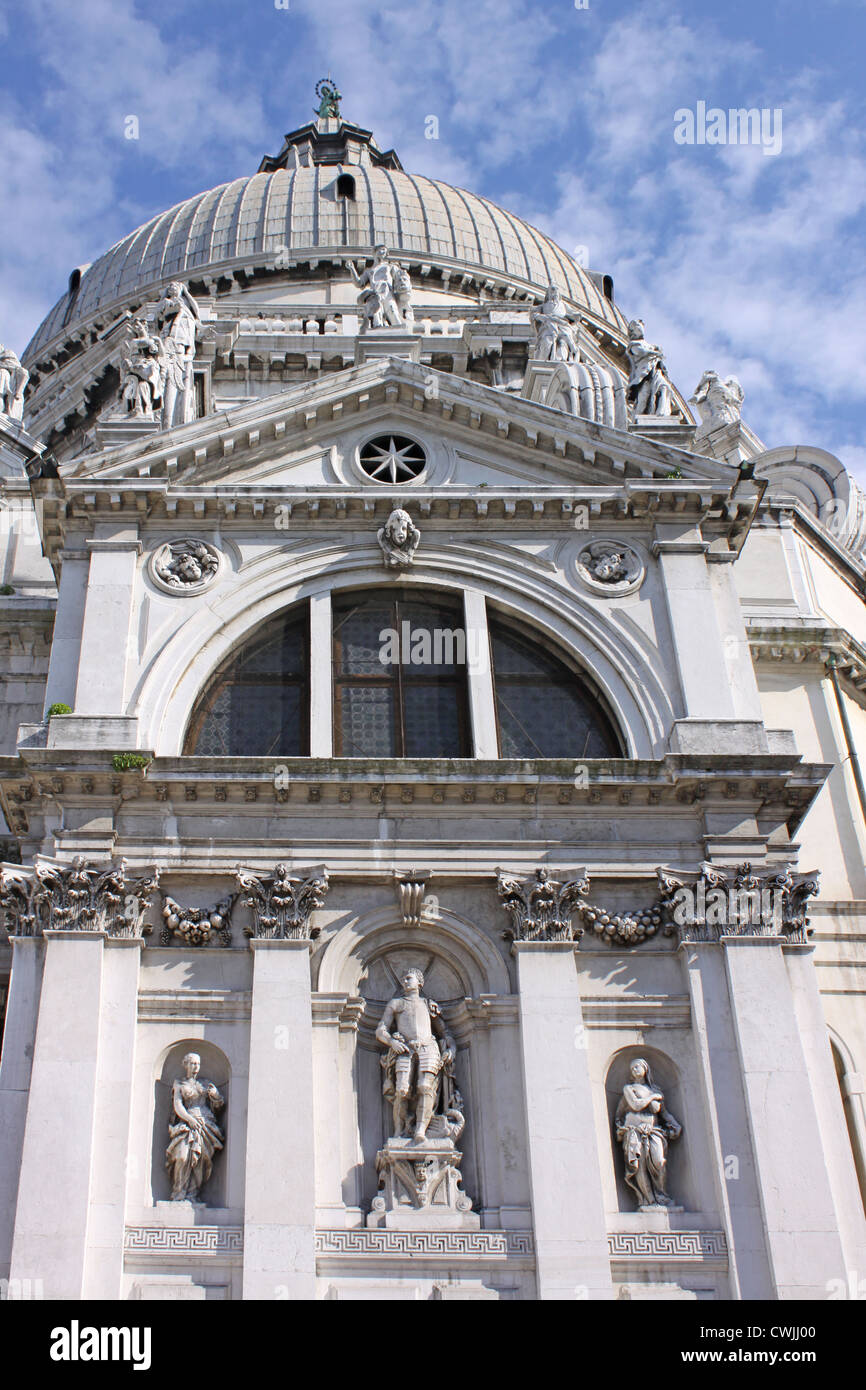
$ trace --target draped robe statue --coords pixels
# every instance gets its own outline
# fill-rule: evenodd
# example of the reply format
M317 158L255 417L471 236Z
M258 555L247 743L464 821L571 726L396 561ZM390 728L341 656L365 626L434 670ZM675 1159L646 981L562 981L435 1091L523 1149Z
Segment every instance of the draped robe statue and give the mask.
M193 369L199 313L196 303L184 286L178 282L171 282L157 305L156 323L163 349L163 366L164 372L162 425L166 428L190 422L195 418L194 374Z
M646 415L669 416L671 412L671 389L661 348L645 339L643 321L635 320L628 324L628 343L626 349L630 364L628 395L636 416Z
M575 363L580 359L575 328L568 318L561 293L556 286L549 286L541 308L532 314L532 321L536 329L536 340L531 352L532 357L539 360Z
M166 1165L172 1180L172 1201L196 1201L201 1188L211 1176L214 1157L224 1146L224 1134L213 1113L224 1106L224 1099L213 1083L198 1080L200 1057L193 1052L183 1058L185 1076L174 1081L172 1088L172 1121L169 1125L170 1141L166 1151Z
M648 1062L642 1058L636 1058L630 1066L630 1080L624 1087L615 1115L616 1137L622 1146L625 1164L625 1181L637 1197L640 1210L671 1206L673 1202L666 1192L667 1153L669 1141L678 1139L682 1133L682 1125L665 1109L663 1093L654 1085Z
M24 390L29 379L29 372L23 367L14 351L0 344L0 414L4 414L11 419L18 420L22 419Z

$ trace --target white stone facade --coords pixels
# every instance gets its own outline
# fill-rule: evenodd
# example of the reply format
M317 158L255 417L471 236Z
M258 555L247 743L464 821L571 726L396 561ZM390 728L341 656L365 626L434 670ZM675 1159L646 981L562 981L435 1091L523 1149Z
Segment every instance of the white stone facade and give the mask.
M0 416L4 591L0 599L0 802L7 823L0 972L8 992L0 1080L0 1278L40 1281L48 1299L823 1298L866 1264L866 1010L866 821L858 754L866 754L866 506L838 461L814 448L766 449L733 410L696 421L651 342L660 410L635 414L628 327L606 278L582 270L542 235L482 199L408 175L362 131L331 114L292 136L254 177L199 196L135 232L76 281L25 351L24 419ZM439 604L466 636L467 659L449 680L463 711L458 753L430 753L434 715L404 728L396 755L354 749L336 637L350 601ZM377 1198L391 1122L376 1031L401 971L413 966L442 1013L465 1127L433 1129L411 1200ZM508 755L502 631L573 675L608 742L603 757L566 729L555 756ZM284 615L296 625L305 665L288 745L248 752L266 708L231 694L220 754L191 751L234 656ZM164 1157L188 1054L217 1095L212 1170L196 1201L173 1201ZM678 1125L633 1149L671 1199L641 1208L625 1177L622 1097L641 1058L649 1112ZM195 405L187 424L124 410L122 370L134 316L142 354ZM359 303L359 281L382 244L398 268L384 328ZM707 911L712 892L777 895L757 921ZM567 349L533 357L548 287ZM176 281L186 308L179 349L157 308ZM447 1148L451 1197L427 1200ZM553 683L529 742L557 719ZM675 894L704 905L683 921Z

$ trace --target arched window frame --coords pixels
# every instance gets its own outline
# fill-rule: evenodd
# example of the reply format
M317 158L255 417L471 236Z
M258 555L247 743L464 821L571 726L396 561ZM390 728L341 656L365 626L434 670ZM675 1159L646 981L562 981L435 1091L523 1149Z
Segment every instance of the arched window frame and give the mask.
M582 693L598 705L601 723L609 734L614 749L604 757L628 757L617 718L602 690L566 645L504 605L489 601L480 590L447 586L434 590L392 581L383 585L364 585L363 589L341 588L322 590L283 611L285 617L304 604L309 604L307 667L308 691L306 705L308 752L298 756L327 759L336 756L335 729L336 699L333 651L333 607L355 594L372 597L384 593L401 593L408 598L438 597L457 606L462 602L465 631L474 636L476 648L487 653L487 660L466 662L466 704L468 711L468 733L465 756L481 760L497 760L502 756L497 715L495 681L490 642L490 625L500 625L556 661L572 674ZM184 753L189 751L195 719L200 718L200 705L220 674L252 639L248 635L220 665L198 696L189 719L183 741ZM578 759L582 752L570 750L564 757Z

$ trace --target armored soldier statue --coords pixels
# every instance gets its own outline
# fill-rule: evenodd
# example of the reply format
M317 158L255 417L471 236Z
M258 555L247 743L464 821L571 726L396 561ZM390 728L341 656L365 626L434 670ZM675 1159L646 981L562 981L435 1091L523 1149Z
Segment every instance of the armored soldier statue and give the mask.
M382 1093L393 1103L393 1138L413 1137L418 1143L426 1138L428 1127L438 1107L447 1113L451 1110L454 1091L452 1068L456 1045L448 1034L438 1004L420 994L424 981L423 973L414 966L406 969L401 978L402 995L390 1001L376 1031L376 1039L389 1050L381 1060L385 1073ZM410 1112L414 1108L414 1121L410 1121Z

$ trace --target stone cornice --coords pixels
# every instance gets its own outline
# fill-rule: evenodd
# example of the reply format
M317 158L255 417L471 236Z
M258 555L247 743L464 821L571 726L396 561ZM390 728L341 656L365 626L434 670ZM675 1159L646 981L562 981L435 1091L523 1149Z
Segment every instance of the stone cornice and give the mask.
M772 662L802 665L807 664L824 667L831 656L836 658L838 674L862 695L866 696L866 647L844 629L817 624L785 623L768 624L756 619L747 623L747 633L753 660L764 663Z
M374 759L154 758L146 770L119 774L111 769L109 754L91 750L65 750L21 746L18 755L0 758L0 803L15 834L24 833L32 815L46 801L50 807L107 805L112 812L133 801L142 807L165 805L170 814L208 817L230 805L247 818L285 807L315 817L318 807L356 818L359 813L411 815L410 807L431 808L438 814L474 814L470 808L494 807L499 815L526 817L528 806L547 816L615 814L624 820L657 812L662 817L713 806L731 810L737 803L751 814L777 815L793 834L829 773L830 766L804 764L792 754L690 756L669 754L659 760L587 760L580 763L582 785L575 786L575 760L480 760ZM275 767L282 768L279 789L275 784Z
M491 435L499 447L508 443L565 458L569 444L577 457L590 464L609 458L612 471L664 475L665 471L681 468L686 479L696 477L735 482L738 472L729 466L666 444L656 444L635 433L602 426L473 381L396 358L381 358L243 405L234 410L211 414L155 438L144 452L139 442L98 455L99 476L128 467L134 477L145 467L151 478L189 467L200 467L238 449L250 450L269 441L281 451L296 437L308 444L319 429L331 436L335 425L360 412L381 405L426 414L435 424L452 422ZM63 470L66 478L98 459L86 455ZM430 393L431 377L436 383L436 393Z

